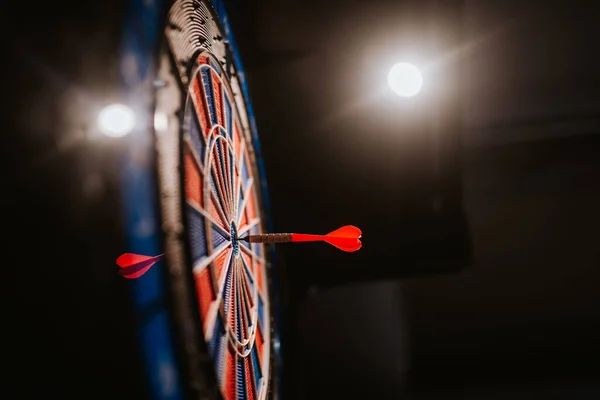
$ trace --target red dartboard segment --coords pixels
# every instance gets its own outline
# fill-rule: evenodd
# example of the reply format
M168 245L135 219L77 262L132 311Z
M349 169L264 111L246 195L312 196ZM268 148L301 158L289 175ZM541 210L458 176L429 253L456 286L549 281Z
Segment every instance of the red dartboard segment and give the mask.
M232 252L230 248L227 248L217 256L213 262L216 273L215 276L218 278L219 286L223 280L223 273L230 261L232 256L231 252Z
M205 321L207 318L207 316L210 306L216 297L213 288L212 279L208 268L204 268L203 270L198 273L195 273L196 289L197 289L200 312L202 320Z
M255 274L258 287L261 293L264 293L263 274L263 266L259 261L255 261L256 266L255 267Z
M225 216L230 216L229 203L229 199L228 199L225 181L226 177L226 172L222 165L220 161L221 157L221 153L218 147L215 142L212 153L213 167L212 167L214 179L217 186L217 194L220 200L220 203L225 214ZM217 141L222 142L219 138ZM223 143L219 143L220 145Z
M210 171L210 175L208 179L210 180L210 188L206 196L209 196L213 201L215 206L215 210L219 213L220 217L223 221L222 226L225 230L228 225L227 211L224 205L225 199L219 186L218 179L215 170L211 166Z
M184 155L184 167L186 171L186 178L185 193L186 199L194 202L201 207L203 206L203 181L201 173L196 160L187 145Z
M223 391L227 399L235 399L236 393L236 369L237 359L235 351L228 345L226 356L227 357L226 361L224 382L224 386Z
M238 324L237 317L237 269L233 269L231 278L232 284L230 290L229 302L228 309L229 311L227 316L228 320L229 327L231 332L236 333Z
M245 207L244 209L242 212L242 213L239 225L241 231L242 230L249 224L249 223L247 215L247 210Z
M192 101L198 117L200 121L202 132L204 136L204 139L207 143L210 133L210 129L211 123L209 122L207 106L205 96L204 88L201 81L201 78L197 78L192 80L190 91Z
M208 55L205 54L201 54L197 57L197 61L198 65L210 65L210 60Z
M232 149L230 145L229 139L225 138L220 140L221 144L221 152L224 176L223 177L224 180L226 193L225 194L227 199L228 205L230 212L230 219L233 219L234 198L233 194L232 175L232 165L231 161L232 155ZM224 132L224 137L227 135Z
M226 194L228 205L231 208L233 204L233 196L231 180L230 152L229 146L221 146L221 156L223 161L224 169L224 180L225 184Z
M257 216L257 212L255 200L254 190L250 190L249 197L247 201L248 205L247 206L248 218L250 221L256 218Z
M241 133L238 122L234 120L233 129L233 144L234 154L240 154L241 139L242 139Z
M217 124L224 127L225 126L224 119L223 103L222 94L222 84L220 79L214 70L211 70L212 82L213 93L215 105L217 116Z
M244 360L245 379L247 387L246 388L246 392L248 396L248 400L255 400L255 396L256 386L254 383L254 374L252 373L249 358L250 357L246 357Z

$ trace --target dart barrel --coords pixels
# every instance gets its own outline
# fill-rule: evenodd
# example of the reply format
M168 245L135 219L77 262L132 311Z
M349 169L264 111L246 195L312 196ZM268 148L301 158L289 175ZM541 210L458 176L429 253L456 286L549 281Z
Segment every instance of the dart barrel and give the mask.
M276 234L264 234L250 235L247 240L251 243L279 243L292 242L292 233L278 233Z

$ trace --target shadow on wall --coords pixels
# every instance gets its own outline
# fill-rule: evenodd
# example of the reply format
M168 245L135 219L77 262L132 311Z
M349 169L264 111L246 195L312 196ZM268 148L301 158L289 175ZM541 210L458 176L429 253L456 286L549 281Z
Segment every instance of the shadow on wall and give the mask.
M473 237L474 261L472 266L457 276L440 277L406 282L406 299L410 314L413 362L420 380L426 386L439 380L447 383L454 381L497 381L548 376L565 377L598 376L600 372L600 345L597 339L600 334L600 253L597 242L600 219L600 189L597 178L600 174L600 135L537 143L471 150L465 166L465 200Z
M301 371L296 378L295 385L300 389L296 394L298 399L330 399L335 398L358 399L398 399L403 392L404 376L407 369L407 354L406 329L403 318L399 284L394 282L377 283L359 284L320 290L312 289L302 310L299 326L311 326L316 329L303 329L297 343L291 344L298 346Z

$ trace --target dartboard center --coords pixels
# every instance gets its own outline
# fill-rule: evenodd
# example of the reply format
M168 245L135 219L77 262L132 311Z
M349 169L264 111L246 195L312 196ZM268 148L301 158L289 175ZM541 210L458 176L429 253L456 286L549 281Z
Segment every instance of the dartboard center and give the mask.
M235 224L232 220L230 227L231 241L233 250L233 254L235 257L239 257L239 243L237 235L237 229Z

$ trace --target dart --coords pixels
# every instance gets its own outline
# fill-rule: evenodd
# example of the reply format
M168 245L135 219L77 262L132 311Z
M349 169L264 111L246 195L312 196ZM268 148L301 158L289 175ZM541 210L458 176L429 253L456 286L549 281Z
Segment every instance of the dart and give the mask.
M363 246L360 240L362 233L360 229L351 225L346 225L325 235L289 233L264 234L250 235L237 239L252 243L275 243L298 242L304 242L323 241L328 243L341 250L348 252L353 252L358 250Z
M117 265L120 267L119 274L126 278L132 279L140 277L149 270L152 266L163 258L163 254L156 256L147 256L130 253L125 253L118 257L116 261Z

